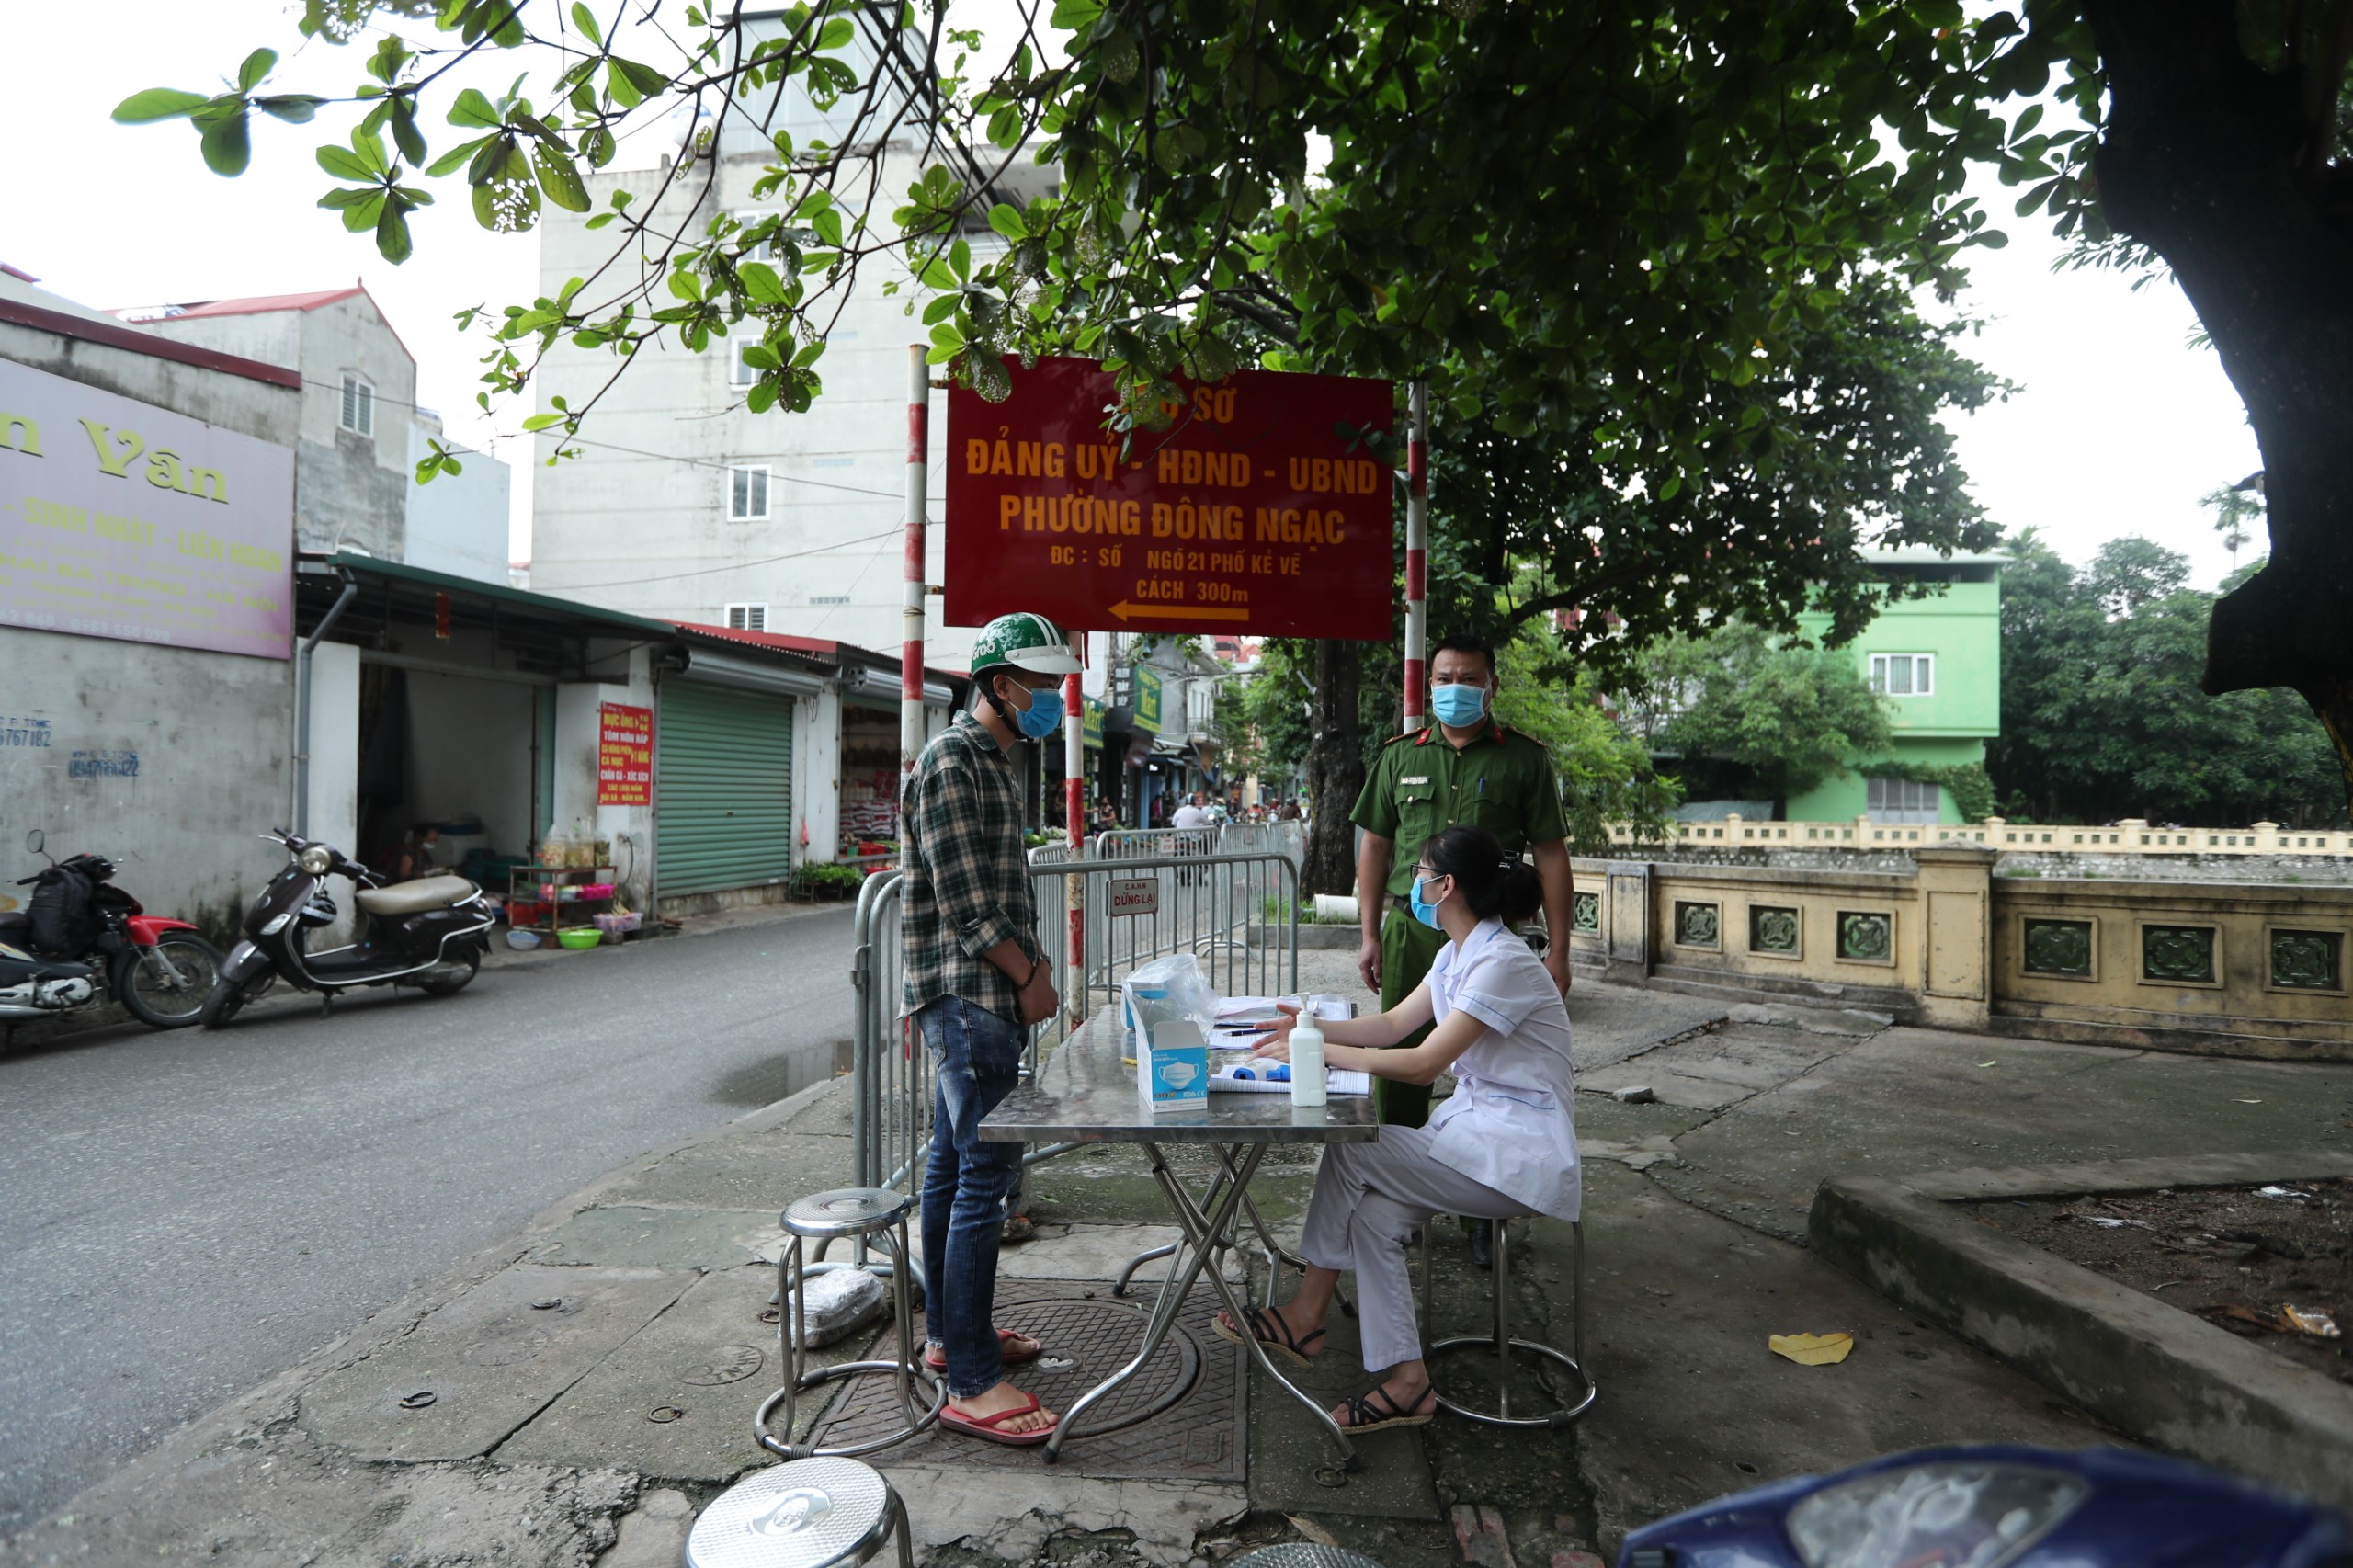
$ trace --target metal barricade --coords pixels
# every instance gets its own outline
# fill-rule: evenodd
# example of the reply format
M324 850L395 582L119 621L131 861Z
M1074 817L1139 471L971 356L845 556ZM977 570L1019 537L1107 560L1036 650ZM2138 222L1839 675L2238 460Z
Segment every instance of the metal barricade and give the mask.
M1033 850L1029 869L1037 909L1036 940L1052 966L1063 1007L1055 1018L1031 1029L1029 1065L1065 1038L1075 1022L1116 1007L1120 979L1140 964L1176 952L1194 952L1211 985L1222 994L1279 994L1297 991L1299 905L1296 866L1279 853L1097 858L1071 857L1065 846L1044 846L1061 851L1059 858ZM932 1091L928 1058L911 1019L901 1018L900 873L881 871L865 880L854 914L853 1157L857 1185L912 1191L919 1182L930 1131ZM1075 968L1070 953L1068 896L1074 880L1085 901L1083 957ZM1030 1151L1029 1163L1054 1156L1068 1144Z

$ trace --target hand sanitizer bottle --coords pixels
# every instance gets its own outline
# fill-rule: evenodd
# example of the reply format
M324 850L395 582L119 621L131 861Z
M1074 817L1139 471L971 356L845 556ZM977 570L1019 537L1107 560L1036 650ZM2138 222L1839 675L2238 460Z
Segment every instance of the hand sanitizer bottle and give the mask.
M1320 1108L1326 1104L1324 1054L1325 1040L1312 1012L1302 1011L1289 1038L1291 1102L1295 1108Z

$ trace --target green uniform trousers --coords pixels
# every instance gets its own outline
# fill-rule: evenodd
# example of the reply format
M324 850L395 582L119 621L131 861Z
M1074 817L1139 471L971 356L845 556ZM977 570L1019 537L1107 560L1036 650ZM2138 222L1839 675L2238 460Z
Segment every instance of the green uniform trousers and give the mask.
M1393 907L1386 913L1381 928L1381 1000L1384 1012L1396 1006L1421 984L1448 938L1443 931L1427 926ZM1380 1124L1419 1127L1427 1121L1431 1100L1431 1086L1377 1077L1372 1080L1372 1098ZM1431 1026L1425 1025L1396 1042L1399 1049L1417 1045L1429 1034Z

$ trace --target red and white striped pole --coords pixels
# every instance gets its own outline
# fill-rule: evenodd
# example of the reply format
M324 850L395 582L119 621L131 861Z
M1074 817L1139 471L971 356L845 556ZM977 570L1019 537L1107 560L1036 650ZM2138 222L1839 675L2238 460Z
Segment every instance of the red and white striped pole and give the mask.
M1416 379L1410 386L1407 460L1408 493L1406 512L1404 730L1419 729L1426 722L1427 660L1426 555L1427 540L1427 398L1426 382Z
M909 347L910 382L907 413L908 448L905 474L905 531L903 560L903 631L901 742L903 778L912 771L926 743L925 676L926 608L926 551L929 382L927 350L922 344Z
M1082 857L1086 841L1085 792L1084 699L1081 676L1073 672L1063 682L1064 713L1065 823L1072 858ZM1084 877L1074 875L1063 879L1068 892L1069 967L1063 990L1065 1010L1074 1025L1086 1017L1084 945L1085 918ZM1085 661L1085 632L1074 631L1068 634L1072 652Z

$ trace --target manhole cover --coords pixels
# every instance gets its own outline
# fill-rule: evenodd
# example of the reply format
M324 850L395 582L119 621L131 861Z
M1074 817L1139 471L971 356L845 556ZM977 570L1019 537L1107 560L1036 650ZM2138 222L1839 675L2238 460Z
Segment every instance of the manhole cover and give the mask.
M1063 1463L1080 1473L1162 1478L1239 1479L1246 1414L1238 1349L1209 1337L1207 1324L1216 1302L1192 1300L1150 1361L1110 1398L1088 1407L1067 1441ZM1141 1345L1147 1318L1142 1305L1082 1297L1079 1286L1067 1294L997 1302L996 1323L1039 1337L1047 1348L1038 1361L1007 1369L1008 1381L1061 1412L1132 1359ZM844 1446L881 1437L899 1422L891 1378L877 1375L850 1380L832 1408L818 1419L813 1438L823 1447ZM938 1444L960 1464L1036 1463L1035 1450L992 1447L937 1429L889 1452L913 1460L925 1445ZM887 1357L891 1336L887 1329L871 1357ZM1182 1416L1154 1420L1182 1403Z
M680 1373L682 1382L699 1386L720 1386L738 1381L757 1372L765 1362L765 1352L757 1346L738 1344L721 1346L693 1359Z

